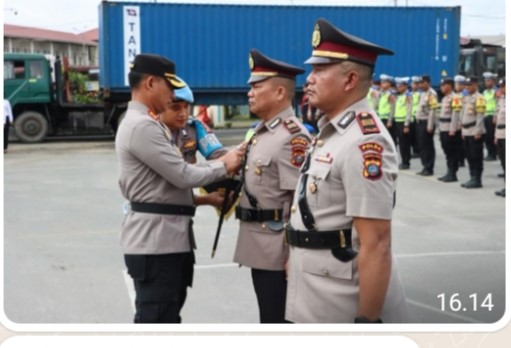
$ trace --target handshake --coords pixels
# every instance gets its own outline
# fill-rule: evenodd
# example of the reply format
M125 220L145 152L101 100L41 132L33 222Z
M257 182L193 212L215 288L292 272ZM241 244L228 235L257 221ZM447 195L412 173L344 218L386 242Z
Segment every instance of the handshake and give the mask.
M222 156L217 159L223 162L225 166L228 175L233 175L238 174L242 161L246 151L247 146L247 142L243 142L232 149Z

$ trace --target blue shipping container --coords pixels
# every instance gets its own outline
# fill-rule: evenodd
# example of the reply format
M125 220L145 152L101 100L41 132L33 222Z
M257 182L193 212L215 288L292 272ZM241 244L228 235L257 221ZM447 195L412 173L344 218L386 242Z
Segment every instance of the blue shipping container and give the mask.
M100 80L101 86L112 91L128 91L126 77L130 61L136 53L154 53L164 55L176 62L177 74L187 81L200 100L225 104L246 102L245 94L248 90L247 80L249 75L248 56L250 48L256 48L271 57L301 66L311 53L311 42L313 27L317 18L323 17L345 31L393 50L395 56L382 56L377 60L376 75L384 73L394 76L405 76L429 74L437 87L442 76L456 74L459 61L460 7L371 7L232 5L113 2L102 1L99 7L99 46L101 75ZM305 73L298 78L298 90L306 77Z

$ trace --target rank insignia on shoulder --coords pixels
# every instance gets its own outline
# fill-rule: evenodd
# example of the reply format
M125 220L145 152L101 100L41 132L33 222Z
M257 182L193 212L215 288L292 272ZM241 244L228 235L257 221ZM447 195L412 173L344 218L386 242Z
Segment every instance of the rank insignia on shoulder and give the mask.
M288 131L292 134L296 133L300 131L300 127L298 125L295 121L291 119L288 119L284 121L284 125Z
M350 111L344 115L338 123L338 126L342 128L342 129L346 129L351 122L355 119L355 115L356 115L354 111Z
M274 129L275 128L280 124L281 120L282 119L278 118L274 120L274 122L273 120L269 126L270 129Z
M357 115L356 118L359 125L363 134L367 134L380 133L380 131L372 114L366 112L362 112Z

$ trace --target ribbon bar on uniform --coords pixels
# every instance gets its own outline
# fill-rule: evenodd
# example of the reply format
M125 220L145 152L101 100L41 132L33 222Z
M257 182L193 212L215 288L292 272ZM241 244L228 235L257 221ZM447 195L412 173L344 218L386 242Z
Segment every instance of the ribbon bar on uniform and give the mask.
M257 209L250 209L242 208L238 206L236 209L236 218L242 221L249 222L253 222L276 221L281 221L282 217L283 209L269 209L265 210Z
M154 203L130 202L131 210L135 212L148 213L170 215L177 215L194 216L196 207L192 206L178 205L170 204Z
M345 233L351 233L351 229L346 229L326 231L319 231L315 232L305 231L299 231L288 225L286 227L286 239L288 244L290 245L308 249L331 249L342 245L344 241L341 241L341 231Z

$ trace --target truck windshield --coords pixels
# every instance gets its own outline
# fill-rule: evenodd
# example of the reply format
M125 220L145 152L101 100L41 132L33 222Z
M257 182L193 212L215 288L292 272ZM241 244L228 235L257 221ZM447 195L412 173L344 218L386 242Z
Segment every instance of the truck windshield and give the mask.
M23 61L4 61L4 80L15 79L24 79L25 77L25 62Z
M471 54L463 54L462 53L460 62L459 73L465 76L471 75L473 70L474 60L474 56Z

